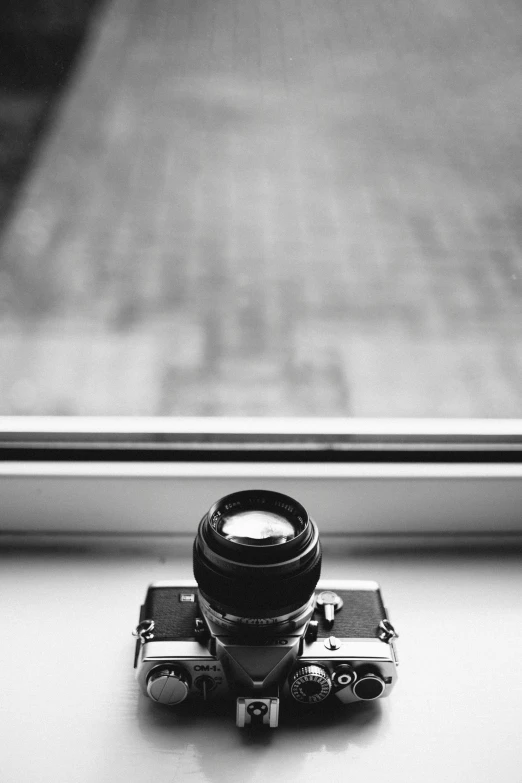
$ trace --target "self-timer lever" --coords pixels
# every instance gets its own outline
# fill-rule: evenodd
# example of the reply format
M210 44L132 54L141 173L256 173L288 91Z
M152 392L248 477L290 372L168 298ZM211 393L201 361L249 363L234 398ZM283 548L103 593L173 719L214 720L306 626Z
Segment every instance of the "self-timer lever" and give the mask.
M339 595L332 591L328 590L322 592L317 596L316 601L317 606L321 607L324 611L325 623L330 626L334 624L334 615L343 607L343 601Z

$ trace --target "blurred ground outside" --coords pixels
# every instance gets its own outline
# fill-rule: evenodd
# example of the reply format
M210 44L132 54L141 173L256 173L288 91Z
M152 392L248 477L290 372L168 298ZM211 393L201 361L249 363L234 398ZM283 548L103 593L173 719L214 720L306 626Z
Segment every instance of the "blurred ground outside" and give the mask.
M38 137L59 90L65 84L68 73L87 33L90 20L101 0L19 0L3 7L0 25L0 231L15 200L18 186L37 149Z
M522 81L518 65L522 8L513 1L458 0L332 3L324 0L109 0L94 18L86 47L55 111L0 238L0 414L427 416L520 416L522 412Z

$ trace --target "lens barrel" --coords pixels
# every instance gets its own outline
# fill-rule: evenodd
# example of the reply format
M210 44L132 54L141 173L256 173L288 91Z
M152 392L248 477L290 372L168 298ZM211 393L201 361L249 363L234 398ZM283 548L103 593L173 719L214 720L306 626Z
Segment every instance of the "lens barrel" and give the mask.
M201 521L194 544L193 557L194 575L203 596L217 611L241 617L275 618L297 610L309 601L319 579L321 567L321 550L317 528L302 505L288 496L267 490L249 490L231 494L215 503Z

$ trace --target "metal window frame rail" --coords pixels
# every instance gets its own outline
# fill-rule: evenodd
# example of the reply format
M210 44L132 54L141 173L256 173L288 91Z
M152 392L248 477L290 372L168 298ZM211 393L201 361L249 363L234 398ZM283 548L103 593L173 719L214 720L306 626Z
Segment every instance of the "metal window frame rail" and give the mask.
M201 515L218 498L235 490L256 487L282 491L299 499L320 524L322 534L388 535L517 536L522 535L522 420L478 419L338 419L266 418L0 417L0 531L5 535L24 533L55 534L192 534Z

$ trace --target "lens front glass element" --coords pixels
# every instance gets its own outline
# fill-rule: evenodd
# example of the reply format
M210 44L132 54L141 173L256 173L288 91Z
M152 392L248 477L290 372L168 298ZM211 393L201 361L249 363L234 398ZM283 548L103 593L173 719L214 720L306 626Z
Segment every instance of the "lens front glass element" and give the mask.
M229 540L236 543L259 546L275 545L284 543L294 538L299 532L291 521L273 512L256 510L250 510L222 516L216 528L218 533Z

